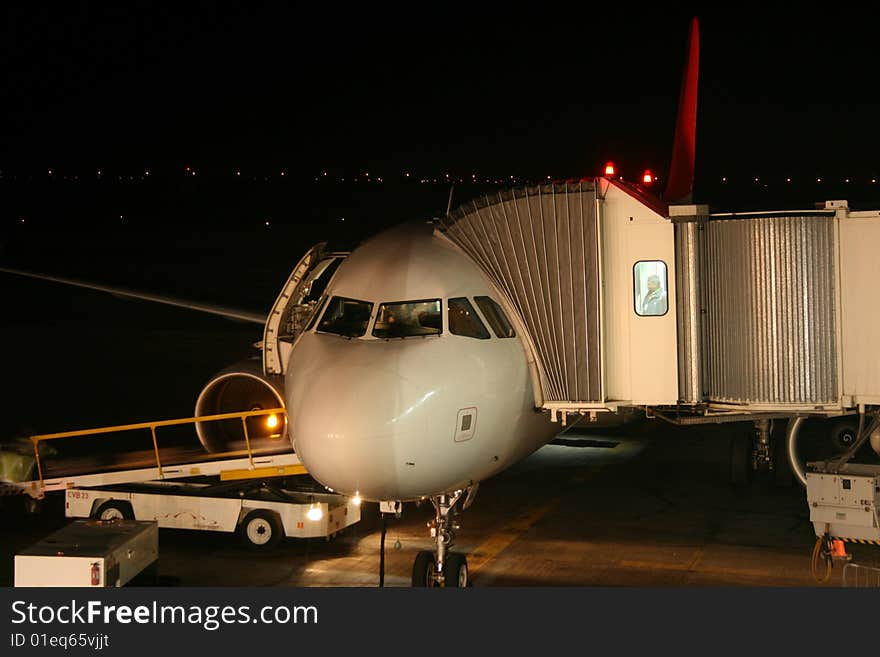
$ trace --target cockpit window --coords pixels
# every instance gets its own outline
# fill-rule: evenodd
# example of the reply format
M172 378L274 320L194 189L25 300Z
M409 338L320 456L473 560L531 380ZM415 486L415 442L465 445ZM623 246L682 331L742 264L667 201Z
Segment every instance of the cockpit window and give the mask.
M516 336L515 332L499 304L490 297L486 296L477 296L473 298L497 337L502 338L511 338Z
M439 299L429 300L409 301L380 304L372 333L374 337L386 339L417 336L438 335L442 332L442 326L441 303Z
M450 333L467 337L482 339L490 339L490 334L479 318L467 298L450 298L448 301L448 316Z
M332 297L326 309L316 330L323 332L332 333L351 338L360 337L365 334L371 316L373 303L341 297Z

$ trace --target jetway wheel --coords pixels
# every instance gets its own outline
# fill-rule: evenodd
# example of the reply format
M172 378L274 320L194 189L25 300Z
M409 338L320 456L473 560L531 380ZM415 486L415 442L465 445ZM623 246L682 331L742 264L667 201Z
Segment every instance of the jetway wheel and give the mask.
M469 586L469 574L466 556L460 553L449 553L446 558L444 569L444 581L445 587L462 588Z
M423 550L418 553L414 562L412 573L412 587L435 587L435 560L432 551Z
M239 535L244 544L248 547L255 550L269 550L277 546L283 536L283 526L277 515L269 510L254 510L247 514L239 527Z

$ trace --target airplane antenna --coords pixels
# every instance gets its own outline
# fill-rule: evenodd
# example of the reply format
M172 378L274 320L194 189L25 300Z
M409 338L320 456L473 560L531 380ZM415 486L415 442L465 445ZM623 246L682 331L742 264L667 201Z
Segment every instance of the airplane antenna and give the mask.
M447 206L446 215L448 218L450 214L452 206L453 198L454 186L453 182L450 187Z
M695 17L691 20L688 53L683 75L673 147L669 179L664 198L668 203L692 203L695 168L695 152L699 58L699 19Z

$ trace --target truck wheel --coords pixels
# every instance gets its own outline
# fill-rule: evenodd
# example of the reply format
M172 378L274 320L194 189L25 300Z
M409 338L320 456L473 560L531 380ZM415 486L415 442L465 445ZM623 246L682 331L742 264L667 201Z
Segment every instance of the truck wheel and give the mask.
M250 548L257 550L267 550L276 546L283 536L283 527L277 515L269 511L263 510L254 510L247 514L239 527L239 535L244 544Z
M92 515L92 518L107 521L120 519L133 520L134 516L130 502L115 500L109 500L101 505Z

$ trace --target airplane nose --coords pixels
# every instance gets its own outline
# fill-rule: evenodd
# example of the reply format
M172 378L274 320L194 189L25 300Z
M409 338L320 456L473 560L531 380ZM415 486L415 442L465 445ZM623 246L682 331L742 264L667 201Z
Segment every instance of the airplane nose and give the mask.
M432 401L435 391L402 378L399 372L340 363L326 368L305 379L301 377L291 391L288 406L295 449L312 476L321 483L339 492L352 495L358 493L365 499L404 499L410 489L416 494L419 488L413 481L424 453L417 453L418 446L430 444L429 429L432 423Z

